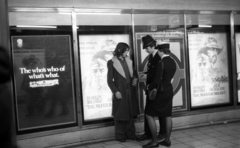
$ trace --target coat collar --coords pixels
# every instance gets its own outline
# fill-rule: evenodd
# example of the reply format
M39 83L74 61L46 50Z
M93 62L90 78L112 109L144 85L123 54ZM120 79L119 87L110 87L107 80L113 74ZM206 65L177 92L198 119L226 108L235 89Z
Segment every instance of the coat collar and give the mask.
M115 68L117 72L125 78L126 78L124 70L118 58L114 56L112 59L113 63L113 67ZM133 75L133 71L132 62L129 57L126 57L125 60L128 66L128 67L130 74L131 78Z

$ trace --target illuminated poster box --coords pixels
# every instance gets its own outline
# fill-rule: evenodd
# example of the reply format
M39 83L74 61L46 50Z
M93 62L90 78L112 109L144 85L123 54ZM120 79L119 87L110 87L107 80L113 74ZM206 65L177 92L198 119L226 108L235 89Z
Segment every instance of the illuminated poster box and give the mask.
M84 115L84 120L86 121L99 119L106 118L110 118L112 111L112 93L107 83L107 61L111 59L113 56L112 52L115 50L116 45L120 42L124 42L129 44L129 35L79 35L80 59L81 70L82 92L83 107Z
M201 106L214 105L226 103L230 103L229 92L229 78L228 69L227 36L225 33L188 33L189 51L189 57L191 80L191 103L192 107L197 107Z
M12 36L12 46L14 69L14 75L16 107L17 129L19 131L29 130L39 128L43 128L51 126L56 126L76 123L75 108L75 102L73 86L73 80L71 58L71 50L70 35L50 35L46 36L42 35L37 36Z

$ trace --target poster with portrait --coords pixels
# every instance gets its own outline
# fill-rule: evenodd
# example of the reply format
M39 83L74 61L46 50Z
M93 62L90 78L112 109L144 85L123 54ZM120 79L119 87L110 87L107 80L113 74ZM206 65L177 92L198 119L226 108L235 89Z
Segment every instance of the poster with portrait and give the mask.
M51 126L67 125L76 123L75 108L75 100L74 96L71 57L71 50L70 35L50 35L46 36L40 35L38 36L12 36L11 41L12 45L12 49L14 69L14 79L16 107L17 129L18 131L22 131L43 128Z
M191 103L192 107L206 106L211 105L217 105L231 102L230 101L229 92L229 83L228 64L227 41L227 37L226 33L188 33L189 53L190 72L191 78Z
M236 39L236 59L237 73L237 79L238 93L238 101L240 104L240 33L236 33L235 35Z
M144 72L146 72L149 54L142 48L142 37L149 35L153 37L157 42L157 44L168 43L170 44L170 49L172 53L169 55L175 60L177 67L177 68L176 72L172 81L173 88L174 90L173 107L173 111L187 110L187 106L186 85L185 65L184 56L184 49L183 45L184 37L182 32L175 31L171 31L167 32L163 31L165 32L160 32L154 33L152 32L136 33L137 45L136 44L137 50L137 65L139 73L140 74ZM139 93L140 99L141 109L144 109L146 101L145 88L146 87L145 80L140 79L140 83L139 84L140 88Z
M112 117L111 116L112 110L112 93L107 83L107 61L113 57L113 52L116 46L120 42L124 42L129 44L129 35L79 35L80 59L81 70L82 92L83 107L84 115L84 120L86 121Z

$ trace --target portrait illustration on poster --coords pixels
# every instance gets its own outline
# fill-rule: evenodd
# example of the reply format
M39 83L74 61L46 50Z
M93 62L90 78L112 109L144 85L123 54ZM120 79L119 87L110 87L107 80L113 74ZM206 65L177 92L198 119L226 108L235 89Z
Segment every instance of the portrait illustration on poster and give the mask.
M84 120L91 120L103 118L107 118L111 117L112 107L112 93L107 83L107 61L113 57L113 52L118 42L124 42L129 43L129 39L128 35L79 35L80 45L80 52L82 81L82 89L84 109Z
M223 47L218 47L216 39L212 37L208 37L203 47L201 47L197 54L196 59L196 64L197 66L192 76L192 82L195 83L199 83L206 82L211 83L211 79L217 75L218 71L218 67L215 65L218 60L218 55L223 51Z
M193 107L200 106L216 104L225 103L229 102L229 93L228 72L227 43L226 34L221 33L215 34L209 34L205 33L197 34L193 34L189 33L189 52L190 64L191 86L191 95L192 103L191 101Z

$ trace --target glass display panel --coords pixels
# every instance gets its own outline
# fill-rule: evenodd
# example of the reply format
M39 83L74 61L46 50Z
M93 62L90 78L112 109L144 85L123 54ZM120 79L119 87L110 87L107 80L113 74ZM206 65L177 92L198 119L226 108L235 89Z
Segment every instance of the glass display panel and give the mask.
M136 39L137 61L139 73L146 71L148 60L149 55L146 51L142 49L142 42L141 40L143 36L150 35L157 41L157 44L170 43L171 56L175 61L177 66L177 70L174 76L172 83L174 90L173 107L173 111L177 111L186 110L187 108L186 82L185 62L184 51L185 53L184 42L184 34L183 15L161 14L134 14L134 21L135 27L134 25ZM140 92L141 108L144 110L146 97L145 92L145 80L140 80Z
M230 49L230 43L229 39L230 31L230 19L229 15L188 15L187 18L188 37L189 57L190 70L191 80L190 82L191 86L191 105L193 108L196 107L227 104L230 103L230 96L229 73L228 52Z
M124 42L131 46L132 46L131 37L132 39L131 20L131 15L129 14L102 15L98 14L90 15L92 14L77 14L77 19L79 46L81 73L82 95L83 124L87 124L100 123L110 121L112 121L112 93L107 83L107 61L113 57L113 52L119 42ZM132 59L133 52L132 50L129 55Z
M34 13L23 14L15 12L17 13L10 13L10 28L11 41L14 69L15 95L15 107L16 113L17 129L20 134L28 132L54 129L76 125L77 121L76 118L76 114L73 75L72 50L72 43L71 45L72 35L71 26L65 25L72 22L63 23L63 20L71 21L70 15L62 15L62 21L58 19L60 14L51 14L51 19L57 22L48 23L50 19L45 21L43 18L44 14ZM46 18L48 18L50 14L45 14ZM19 24L26 26L18 27ZM13 19L11 16L18 16L17 18L13 17Z
M129 44L129 35L120 35L122 34L116 35L110 35L104 34L106 35L79 35L80 49L80 63L82 63L81 68L82 84L83 88L82 93L83 91L83 99L84 119L85 121L104 118L111 117L112 109L112 92L108 86L106 78L107 78L107 61L111 59L113 55L112 54L118 42L124 42Z
M237 80L238 96L238 103L240 103L240 14L236 14L235 16L234 14L234 21L235 27L234 25L235 35L235 40L236 54L236 58L237 74Z

